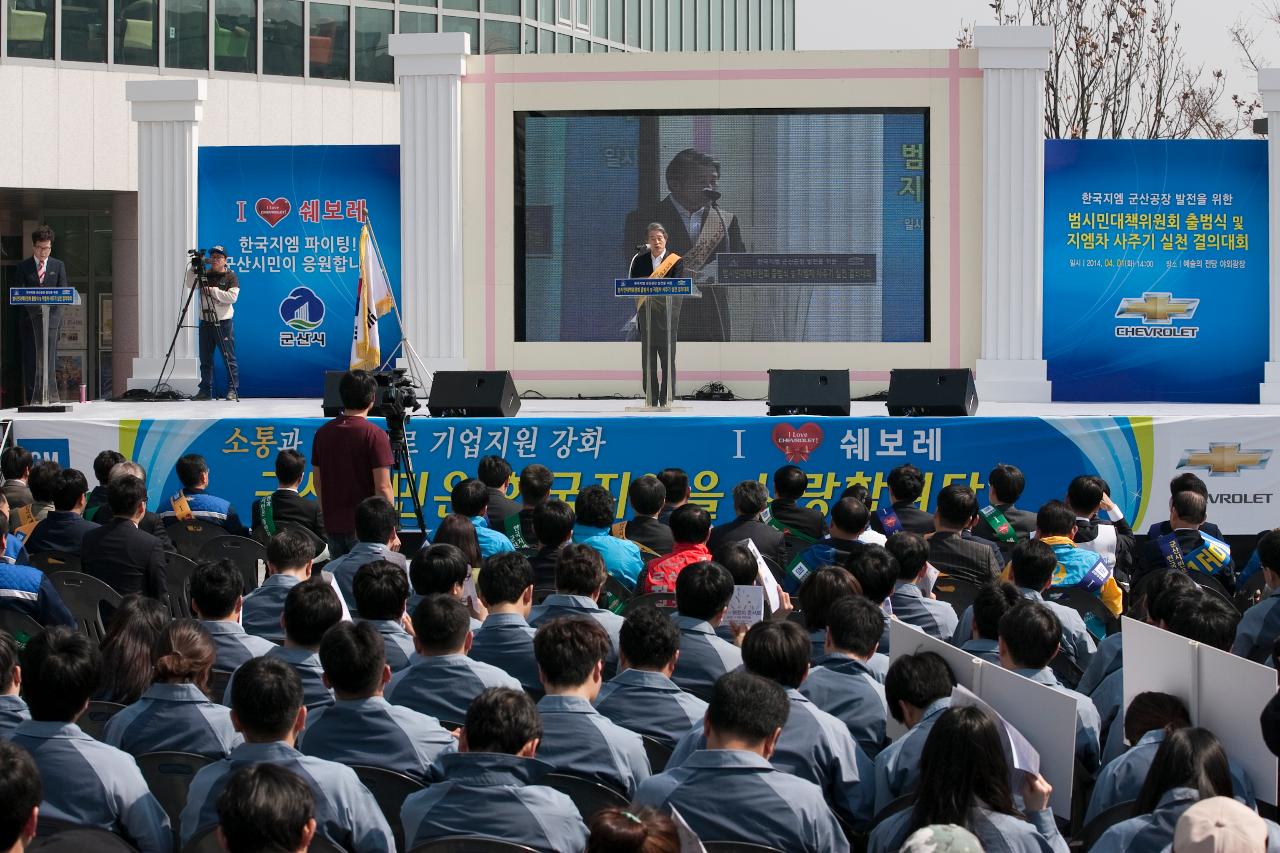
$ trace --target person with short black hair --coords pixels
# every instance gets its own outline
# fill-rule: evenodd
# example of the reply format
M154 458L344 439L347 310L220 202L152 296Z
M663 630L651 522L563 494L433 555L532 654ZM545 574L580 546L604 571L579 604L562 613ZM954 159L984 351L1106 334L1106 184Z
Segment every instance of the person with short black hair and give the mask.
M604 628L610 639L610 648L605 667L605 678L611 678L616 673L620 631L624 620L621 615L600 607L598 603L607 579L604 561L599 552L587 544L576 543L566 546L561 550L555 576L556 592L531 610L529 624L535 629L545 622L563 616L585 616L594 620Z
M628 589L635 589L644 568L644 562L638 545L634 542L613 536L611 530L616 513L616 501L608 490L598 485L592 485L584 488L578 493L574 507L576 519L573 534L573 543L589 545L600 554L608 574L619 580Z
M1052 589L1082 588L1093 594L1117 617L1121 613L1123 593L1116 581L1112 570L1097 552L1075 546L1079 520L1071 507L1061 501L1050 501L1042 506L1037 514L1037 528L1036 539L1051 546L1057 559L1058 567L1053 576ZM1102 634L1101 626L1094 625L1095 633ZM1086 618L1086 624L1093 620Z
M490 528L499 532L504 531L508 517L517 515L521 506L505 494L513 473L510 463L502 457L495 454L480 458L478 465L476 478L486 487L488 494L486 518Z
M146 471L138 463L127 460L117 464L112 468L108 478L106 503L100 507L93 520L100 525L110 521L114 514L110 506L110 484L117 479L126 476L136 477L145 485L147 481ZM144 506L143 516L138 522L138 529L157 538L166 552L176 553L176 547L168 536L166 525L157 513L151 511Z
M893 468L886 477L889 505L885 506L881 498L880 507L870 521L874 530L887 536L902 529L924 535L934 532L935 517L921 508L921 499L925 485L924 475L916 466L908 463ZM929 503L926 497L923 504Z
M67 468L58 472L54 487L54 507L34 528L24 542L27 553L33 555L48 552L80 556L85 535L97 529L97 525L83 517L87 494L88 484L84 474L75 469Z
M1195 491L1175 492L1170 500L1170 518L1171 533L1146 541L1138 551L1133 580L1135 584L1147 575L1160 569L1171 568L1181 571L1198 571L1215 578L1230 594L1235 588L1235 566L1232 559L1230 546L1224 541L1202 531L1207 512L1207 500Z
M38 811L43 797L41 776L35 762L27 751L21 747L0 739L0 849L21 853L36 836Z
M691 495L690 481L687 473L682 469L674 467L669 467L661 470L657 475L657 479L663 484L665 491L665 502L663 508L659 514L658 519L662 524L667 524L671 513L676 509L688 502Z
M15 512L21 508L30 505L33 501L28 482L31 470L35 463L34 455L27 449L18 444L12 444L0 453L0 473L3 477L3 493L8 503L11 512Z
M810 660L815 663L826 655L827 624L827 613L832 605L843 598L862 595L862 587L849 571L838 567L826 567L815 572L806 577L797 594L800 614L810 639Z
M399 813L408 849L440 837L461 836L495 838L552 853L583 850L589 835L576 806L564 793L535 783L552 770L551 766L535 757L543 737L540 716L531 698L518 689L488 688L470 702L456 753L442 754L438 763L442 778L406 799Z
M295 747L296 738L306 725L308 713L304 703L303 685L296 671L285 662L273 657L254 658L242 666L228 690L233 722L246 741L223 760L201 768L192 779L180 820L182 846L187 847L195 837L218 825L217 803L232 774L245 767L261 764L274 765L297 774L311 790L315 800L316 832L344 850L390 853L395 850L394 836L374 798L359 780L354 771L344 765L302 754Z
M922 652L893 659L885 678L884 687L889 713L894 720L908 729L907 733L892 742L875 758L875 810L877 814L887 805L915 788L919 780L920 758L930 731L939 717L950 705L955 680L945 661L934 652Z
M845 724L854 740L869 758L874 759L886 743L887 702L881 680L888 665L887 656L876 653L883 628L883 612L862 595L850 595L835 601L827 608L824 655L813 663L807 677L799 688L800 692L819 708L841 720ZM878 658L879 666L873 668L872 661Z
M283 641L285 635L281 619L288 594L297 585L313 577L313 548L309 536L301 529L286 527L271 538L266 547L267 577L259 587L244 597L241 616L244 628L248 633L277 642ZM345 601L339 593L336 578L323 571L318 578L333 588L337 597L342 621L351 619Z
M161 539L140 529L140 524L147 513L147 489L144 481L133 475L112 477L108 487L108 504L113 518L83 536L81 551L83 572L97 577L122 595L140 594L162 601L167 597L166 579L167 556Z
M562 549L571 543L576 517L572 507L564 501L554 499L541 502L531 513L531 523L538 546L536 552L529 557L534 573L534 589L535 603L539 603L548 596L556 592L555 580L556 568Z
M548 543L543 542L538 538L534 525L534 514L537 508L548 502L554 481L554 473L545 466L534 463L523 468L518 480L519 497L518 512L513 516L507 517L501 529L507 536L517 550L545 547ZM567 537L567 533L560 541Z
M450 594L433 594L425 597L414 610L412 618L416 654L408 668L394 675L385 690L386 699L393 704L402 705L449 723L456 723L465 717L468 705L479 694L489 687L507 687L519 689L520 682L495 666L467 657L473 642L469 613L465 604Z
M1029 539L1035 531L1037 514L1016 507L1015 503L1023 493L1025 486L1025 477L1022 471L1014 465L999 463L990 472L987 480L989 504L979 510L979 516L971 531L974 536L996 544L1007 561L1016 545Z
M616 537L635 542L640 549L645 560L671 553L674 543L672 532L666 523L657 521L666 503L666 489L662 482L652 475L646 475L632 481L627 488L628 501L634 513L632 519L612 524L612 534Z
M734 591L733 579L726 569L714 562L704 562L685 567L676 583L676 614L673 618L680 631L680 655L671 678L681 688L705 699L718 678L741 665L742 657L739 647L718 636L716 630L722 623Z
M390 562L402 571L408 585L408 560L396 550L400 544L396 529L398 521L397 512L393 504L378 495L362 500L355 510L355 527L357 542L345 554L330 561L325 567L326 571L336 579L338 589L347 607L354 612L358 610L353 590L354 579L359 569L367 563L377 560Z
M1133 531L1123 517L1123 513L1110 497L1108 484L1100 476L1085 474L1073 478L1068 487L1065 502L1075 515L1076 530L1073 539L1076 547L1099 554L1108 568L1114 572L1119 571L1124 578L1133 572L1135 543ZM1099 513L1106 513L1107 520L1101 519Z
M1280 602L1280 529L1268 531L1259 539L1255 552L1263 575L1265 596L1246 610L1238 626L1236 636L1231 649L1233 653L1260 663L1265 662L1280 633L1280 610L1276 610Z
M478 549L469 557L466 551L458 545L439 541L421 549L413 558L409 570L414 592L410 597L409 612L413 612L422 599L429 595L447 594L464 602L471 612L470 624L473 632L479 630L483 620L476 618L477 613L483 616L480 603L464 597L467 581L480 564L471 562L471 558L478 558ZM470 519L453 514L445 520L437 534L449 527L451 521L473 528Z
M190 581L190 605L193 616L198 619L211 636L215 647L214 669L230 673L251 658L263 655L276 646L270 640L247 633L241 623L244 581L239 569L231 560L225 559L204 561L196 565Z
M74 722L84 713L98 684L101 656L96 645L86 636L63 627L53 627L31 638L22 654L23 690L32 718L17 725L10 740L31 754L43 783L42 811L73 823L100 828L120 835L145 853L167 853L174 847L169 819L147 785L132 756L85 734Z
M668 614L655 607L642 606L629 610L622 628L619 673L602 687L594 705L598 711L623 728L658 739L671 746L704 716L706 702L682 690L671 680L680 652L680 632Z
M28 481L32 502L28 505L16 509L17 523L14 529L29 535L37 523L43 520L54 507L54 501L57 491L57 483L59 474L62 469L59 463L49 458L36 463L31 469Z
M453 746L453 737L436 719L403 706L390 704L384 697L384 688L393 676L385 658L383 638L369 622L339 624L326 632L320 643L319 656L324 669L324 683L334 691L335 702L309 714L306 727L298 736L297 747L302 753L346 765L374 766L401 773L425 782L432 764L441 753Z
M957 627L957 615L951 605L924 594L921 585L927 583L930 547L922 535L907 531L901 531L890 536L885 547L898 561L899 573L890 601L892 612L902 621L919 628L935 638L949 641Z
M180 491L163 504L159 514L166 526L193 520L223 528L228 534L249 537L252 532L243 525L235 509L229 500L209 493L210 470L204 457L198 454L188 454L181 457L176 464L176 473L181 486Z
M690 503L679 508L670 515L669 524L674 543L673 549L670 554L649 561L640 578L637 589L640 594L674 592L677 578L684 567L693 563L711 561L711 554L706 544L712 527L710 515L703 507Z
M361 566L356 573L352 586L355 605L361 622L371 625L383 639L386 662L392 672L397 672L407 667L414 650L412 635L405 629L404 622L409 596L409 583L404 569L387 560L375 560Z
M268 850L284 853L305 853L316 831L315 797L305 781L294 772L272 764L245 765L231 775L216 802L218 821L217 838L228 853L257 853Z
M978 505L973 491L966 486L953 484L943 488L938 494L933 526L936 530L928 540L928 562L942 572L982 585L998 578L1002 560L997 557L998 549L987 540L967 538L962 534L972 526L977 517Z
M318 652L322 638L327 631L344 620L340 598L332 585L319 578L311 578L293 586L287 593L279 622L284 633L283 644L267 652L265 657L283 660L298 673L305 691L305 703L308 710L313 710L333 703L333 692L325 685L323 668ZM239 671L232 675L226 689L227 702L232 695L234 684Z
M823 513L811 507L801 506L799 502L808 486L808 476L797 466L788 464L779 468L773 475L774 497L762 518L770 525L780 530L785 536L784 566L789 564L794 556L825 537L828 532L826 520Z
M300 493L305 473L306 457L296 450L290 448L279 451L275 460L276 490L271 494L255 500L251 506L251 524L253 537L264 543L284 525L292 524L300 526L314 534L321 543L326 539L323 517L319 501L302 497Z
M13 611L30 617L43 626L62 625L74 628L78 623L45 572L32 567L18 564L15 558L7 555L7 545L13 538L9 533L9 518L0 514L0 610Z
M1021 592L1015 584L1007 581L997 581L980 589L974 600L974 604L966 609L964 616L967 621L958 628L952 640L953 644L962 636L962 630L965 624L969 625L968 637L958 647L975 657L994 664L1000 665L998 634L999 621L1003 615L1023 600Z
M716 525L712 530L708 546L713 553L730 542L751 541L762 555L773 562L778 571L786 566L787 541L783 531L763 521L762 516L769 506L769 494L764 484L756 480L744 480L733 486L732 495L735 517L726 523Z
M6 631L0 630L0 743L10 737L14 729L22 722L30 719L30 713L27 705L20 695L22 683L22 675L20 663L20 648L15 638Z
M93 470L98 484L89 493L84 511L85 518L96 523L100 523L110 517L109 507L105 509L107 501L107 487L109 483L111 471L116 465L126 461L126 457L117 450L107 449L101 451L94 457ZM100 509L104 514L102 519L96 518Z
M545 733L539 753L542 760L554 766L557 771L596 781L630 797L651 772L642 738L636 733L616 725L593 706L603 684L604 661L610 649L610 640L604 629L593 620L573 617L559 617L540 625L534 639L534 649L545 694L537 705Z
M715 683L704 721L699 727L701 747L687 756L684 761L647 780L636 793L636 804L677 810L702 840L757 843L763 840L782 849L812 853L846 853L850 846L819 785L769 763L779 759L779 746L796 708L782 688L771 680L743 670L724 675ZM750 809L732 806L751 803Z
M864 545L851 553L845 564L845 568L854 578L861 588L863 596L882 609L887 611L888 600L897 582L899 571L896 558L882 546ZM888 655L890 646L889 614L885 611L884 626L879 645L880 652Z
M1202 496L1208 501L1209 497L1208 487L1204 480L1192 472L1182 472L1171 479L1169 486L1170 496L1185 491L1193 492ZM1146 534L1147 540L1152 540L1171 533L1173 529L1169 518L1151 524ZM1225 538L1218 526L1213 522L1206 520L1200 526L1200 531L1224 542Z
M1076 756L1090 772L1095 772L1100 765L1101 750L1100 745L1101 719L1097 708L1089 697L1064 687L1049 667L1049 663L1058 652L1062 633L1061 624L1055 614L1042 604L1031 601L1024 601L1008 611L1001 619L999 625L999 647L1002 666L1022 676L1050 687L1074 699L1076 703Z
M467 479L456 484L451 491L451 507L454 514L469 519L474 527L482 560L499 553L514 551L515 547L505 534L496 529L491 528L487 516L489 500L489 491L485 484L476 479Z
M830 535L796 554L786 566L783 582L784 589L794 594L811 573L830 566L844 566L853 554L867 544L883 545L886 540L884 535L871 530L868 524L868 511L863 503L855 497L842 498L832 506Z
M524 689L534 695L543 693L533 648L534 629L528 623L533 604L533 570L527 558L521 554L513 552L496 555L487 561L476 582L478 596L489 613L480 628L474 631L472 646L469 653L472 659L495 666L518 679Z

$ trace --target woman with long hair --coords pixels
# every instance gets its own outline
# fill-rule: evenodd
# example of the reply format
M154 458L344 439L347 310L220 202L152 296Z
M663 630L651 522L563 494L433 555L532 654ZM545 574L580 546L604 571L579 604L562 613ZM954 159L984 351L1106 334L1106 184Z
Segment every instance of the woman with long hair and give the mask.
M679 836L674 822L665 812L648 807L620 808L610 807L596 812L588 821L590 836L585 853L679 853L681 846Z
M1166 734L1152 762L1150 770L1134 804L1134 817L1112 826L1100 838L1092 849L1095 853L1157 853L1171 845L1179 817L1198 801L1216 796L1233 797L1233 789L1227 757L1217 739L1208 729L1189 727L1175 730Z
M469 518L455 513L445 517L432 538L432 544L451 544L461 549L468 561L469 567L478 568L483 564L479 543L474 524Z
M1068 847L1057 828L1048 802L1053 788L1040 776L1027 776L1022 795L1027 810L1025 816L1014 808L1009 769L1005 756L999 724L983 709L967 706L950 708L937 719L925 743L921 757L921 771L914 806L883 821L870 835L868 853L887 853L898 850L906 838L922 827L951 824L963 827L978 837L985 849L1017 853L1067 853Z
M168 623L156 644L153 662L154 681L139 700L110 719L104 730L104 742L137 756L148 752L171 751L199 754L218 759L226 757L243 740L231 724L229 708L210 701L206 692L216 653L211 635L197 620L182 619Z
M101 647L102 659L101 681L94 699L128 705L137 701L152 682L152 667L155 644L171 618L167 605L153 599L133 594L125 597L110 619Z

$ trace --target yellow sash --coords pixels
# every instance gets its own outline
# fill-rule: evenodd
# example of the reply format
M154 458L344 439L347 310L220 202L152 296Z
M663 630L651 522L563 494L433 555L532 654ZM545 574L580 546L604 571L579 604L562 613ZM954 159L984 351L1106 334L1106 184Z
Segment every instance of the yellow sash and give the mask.
M722 220L723 213L708 208L704 216L704 221L697 240L686 256L686 264L692 272L700 271L711 259L719 245L725 236L724 224Z
M30 505L24 505L17 510L19 523L19 527L34 526L37 520L33 511Z
M677 262L681 260L681 256L674 253L669 253L663 260L655 270L650 274L649 278L664 278ZM647 297L642 297L637 298L637 308L642 307Z
M175 516L182 521L189 521L193 519L194 515L189 506L189 503L184 494L180 493L171 498L171 503Z

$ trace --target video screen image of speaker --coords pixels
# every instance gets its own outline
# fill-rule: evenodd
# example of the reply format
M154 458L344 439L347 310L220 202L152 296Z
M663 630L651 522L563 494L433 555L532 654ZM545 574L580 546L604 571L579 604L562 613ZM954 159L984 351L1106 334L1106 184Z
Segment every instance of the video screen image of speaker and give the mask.
M513 417L519 412L521 402L509 371L439 371L435 373L427 406L432 417Z
M886 404L890 416L973 416L977 410L978 399L971 369L896 369L891 371L890 382Z

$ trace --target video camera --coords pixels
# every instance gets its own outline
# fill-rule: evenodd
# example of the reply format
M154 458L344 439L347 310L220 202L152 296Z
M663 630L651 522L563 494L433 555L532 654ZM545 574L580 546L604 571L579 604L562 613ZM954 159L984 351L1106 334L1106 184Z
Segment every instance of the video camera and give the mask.
M411 413L420 409L422 405L417 396L418 385L409 375L404 367L373 373L378 388L375 404L370 413L371 416L381 416L386 419L388 431L394 436L397 432L402 433Z

